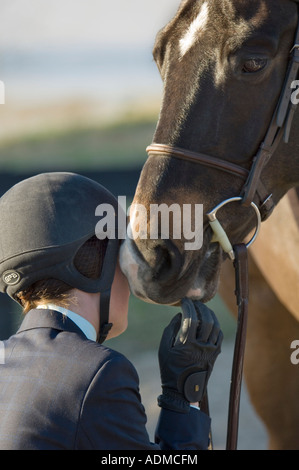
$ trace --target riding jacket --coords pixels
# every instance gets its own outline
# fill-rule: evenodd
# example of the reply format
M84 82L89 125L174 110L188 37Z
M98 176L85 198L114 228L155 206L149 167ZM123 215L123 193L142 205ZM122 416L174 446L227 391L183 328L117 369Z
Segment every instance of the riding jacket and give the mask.
M88 338L73 320L57 311L34 309L27 313L17 333L4 342L5 360L0 366L0 450L21 450L25 449L40 450L62 449L69 450L132 450L207 449L209 441L210 418L201 411L191 408L189 413L179 413L164 409L161 409L156 431L155 443L151 443L146 428L146 414L140 398L138 375L132 363L121 354Z

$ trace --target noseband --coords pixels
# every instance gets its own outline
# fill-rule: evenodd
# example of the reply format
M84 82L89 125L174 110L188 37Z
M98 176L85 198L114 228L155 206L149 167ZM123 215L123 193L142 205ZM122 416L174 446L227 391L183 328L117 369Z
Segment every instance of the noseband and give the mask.
M238 309L238 320L232 370L228 418L226 450L233 450L237 449L239 411L244 357L245 349L248 308L248 283L247 246L243 244L231 246L227 235L216 218L217 211L229 202L240 201L243 205L254 207L258 220L257 230L252 240L256 238L257 233L261 220L265 220L270 215L274 208L273 196L266 189L261 180L261 174L264 168L271 158L281 141L288 142L296 105L291 102L292 83L296 80L299 68L299 18L296 32L294 45L290 52L290 59L280 97L265 137L252 161L250 171L231 162L225 161L215 157L164 144L153 143L147 149L149 156L160 156L173 157L199 164L230 174L244 181L240 196L222 202L207 215L212 229L216 237L214 241L218 241L234 262L236 278L236 294ZM207 394L204 407L207 414L209 409ZM259 199L257 205L253 202L255 198ZM299 0L292 0L298 3Z

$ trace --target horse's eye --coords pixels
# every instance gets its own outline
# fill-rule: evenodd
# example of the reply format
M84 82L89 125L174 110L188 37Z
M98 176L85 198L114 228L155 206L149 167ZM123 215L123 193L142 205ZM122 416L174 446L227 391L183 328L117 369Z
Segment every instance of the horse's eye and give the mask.
M244 63L242 71L244 73L255 73L260 71L264 69L267 64L267 60L266 59L258 58L253 58L249 59Z

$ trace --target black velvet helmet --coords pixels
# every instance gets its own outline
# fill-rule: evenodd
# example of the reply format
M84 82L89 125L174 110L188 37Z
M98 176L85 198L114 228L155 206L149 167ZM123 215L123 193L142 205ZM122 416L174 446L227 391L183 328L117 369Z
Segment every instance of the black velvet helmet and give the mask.
M101 292L104 307L104 298L107 307L116 266L119 248L119 243L117 232L119 208L117 199L106 189L95 181L77 174L61 172L40 174L22 181L11 188L0 199L0 291L6 293L13 298L16 293L27 288L37 281L51 278L60 280L73 287L89 293ZM86 241L95 236L96 225L99 219L96 215L96 208L102 204L108 204L115 209L115 236L109 238L101 272L97 278L91 278L78 271L75 261L77 253ZM101 326L105 313L101 302ZM101 239L105 237L106 233L96 233L97 237ZM104 323L109 322L107 317Z

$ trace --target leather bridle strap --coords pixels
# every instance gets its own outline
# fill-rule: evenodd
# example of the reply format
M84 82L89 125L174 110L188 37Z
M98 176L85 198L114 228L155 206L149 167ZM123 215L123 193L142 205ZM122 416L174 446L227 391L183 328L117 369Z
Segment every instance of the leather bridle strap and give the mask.
M257 154L254 158L248 179L243 189L243 204L249 206L253 200L259 184L262 171L278 147L284 136L284 143L288 143L291 127L296 105L291 102L292 84L297 78L299 67L299 20L298 22L294 45L290 52L290 59L281 95L265 138L260 147Z
M241 393L244 359L246 340L248 312L249 294L248 265L248 253L246 244L238 244L233 247L235 256L234 265L235 270L236 290L235 292L238 310L237 326L231 375L231 383L229 399L226 450L236 450L238 441L239 415ZM208 395L202 403L202 410L209 415ZM210 449L213 449L212 436L210 432Z
M249 293L247 248L245 244L234 245L235 260L234 262L236 282L236 296L238 308L238 313L237 328L233 360L229 404L226 450L236 450L238 437L240 399L242 382L243 367L246 339L248 311L248 301Z
M230 174L238 177L245 181L248 177L249 171L240 166L233 163L222 160L218 158L197 152L195 152L170 145L153 143L145 149L150 156L155 155L167 156L171 156L192 162L201 164L201 165L217 169Z
M244 182L244 187L250 176L249 170L230 162L198 152L191 151L177 147L165 144L152 143L146 150L149 156L164 156L177 158L194 163L197 163L207 167L221 171L237 177ZM259 200L259 207L263 221L269 216L274 208L274 205L272 201L271 194L269 194L261 181L259 181L256 190Z

